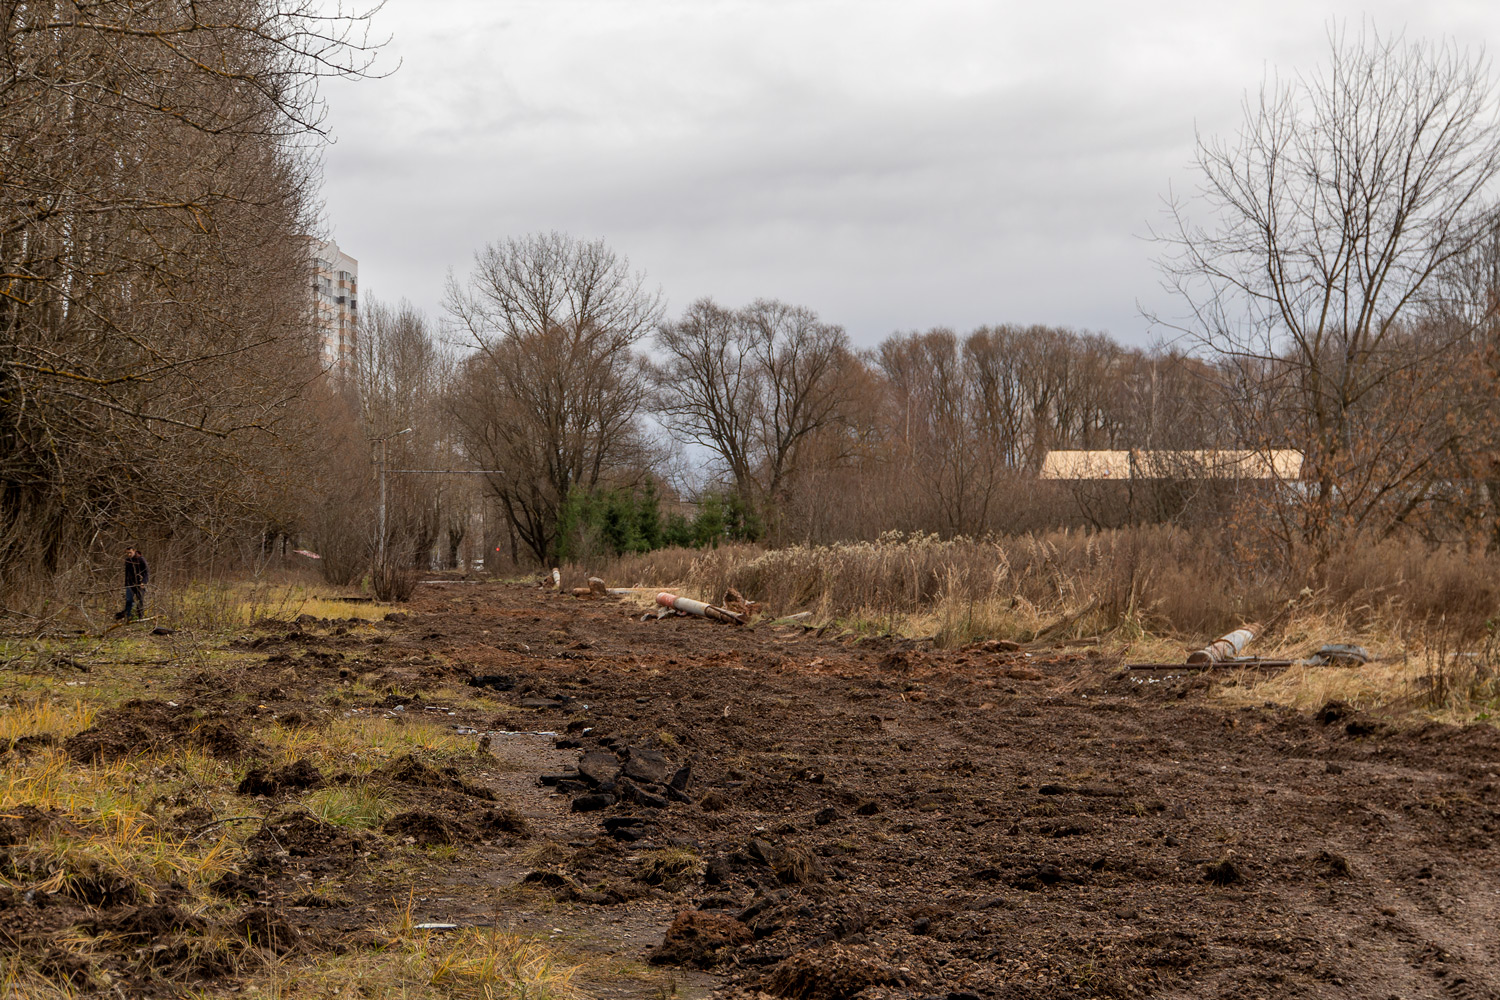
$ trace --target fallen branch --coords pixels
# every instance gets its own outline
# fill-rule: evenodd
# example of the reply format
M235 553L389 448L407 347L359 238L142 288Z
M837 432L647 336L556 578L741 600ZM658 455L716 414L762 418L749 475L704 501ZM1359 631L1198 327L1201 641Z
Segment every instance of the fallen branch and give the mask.
M186 837L192 838L216 826L249 820L265 819L257 815L245 815L243 816L229 817L212 821L194 829Z
M1061 633L1098 607L1099 599L1095 594L1084 607L1067 614L1059 620L1037 632L1027 644L1033 646L1042 644L1052 636Z
M1092 646L1101 644L1102 636L1091 636L1062 640L1055 644L1062 647Z

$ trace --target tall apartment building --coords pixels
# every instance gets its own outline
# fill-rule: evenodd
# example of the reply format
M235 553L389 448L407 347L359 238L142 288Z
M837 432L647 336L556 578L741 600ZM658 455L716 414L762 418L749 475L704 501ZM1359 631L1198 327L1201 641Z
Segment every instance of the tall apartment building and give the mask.
M339 249L337 242L313 240L314 271L312 280L315 320L320 337L320 358L325 368L336 373L347 373L353 364L356 330L358 285L358 261Z

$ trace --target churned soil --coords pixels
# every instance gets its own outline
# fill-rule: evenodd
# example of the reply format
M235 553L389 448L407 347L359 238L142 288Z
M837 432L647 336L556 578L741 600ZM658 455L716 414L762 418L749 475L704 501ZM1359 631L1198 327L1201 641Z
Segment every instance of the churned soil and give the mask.
M161 752L177 747L195 747L221 758L239 758L252 751L253 746L232 720L214 716L202 717L189 706L155 700L133 700L100 713L93 726L69 737L62 745L69 755L81 763L99 763L144 753Z
M445 723L476 730L474 757L446 767L403 757L378 772L400 806L375 830L336 828L298 808L298 795L348 778L299 767L250 769L243 792L268 810L244 863L221 883L224 898L250 902L241 937L280 952L356 947L400 905L417 921L494 924L549 934L583 960L621 960L677 970L686 991L831 1000L850 997L1500 997L1500 868L1495 843L1500 804L1500 732L1368 717L1336 703L1310 714L1279 707L1225 708L1204 676L1139 678L1104 656L1068 650L934 649L928 644L767 624L742 628L691 618L644 619L638 605L514 585L438 581L422 585L408 610L371 632L328 621L264 628L235 642L242 666L194 676L172 696L192 717L138 704L63 743L78 758L110 758L128 726L227 755L254 757L250 725L271 716L307 723L351 707L390 718L449 710L422 693L469 680L508 709L489 718L460 708ZM59 899L42 905L0 892L0 942L45 945L49 935L94 926L137 949L194 931L193 919L164 902ZM398 697L329 709L329 695L371 674ZM646 991L627 977L585 971L583 985L600 996ZM57 821L35 811L6 819L0 840Z

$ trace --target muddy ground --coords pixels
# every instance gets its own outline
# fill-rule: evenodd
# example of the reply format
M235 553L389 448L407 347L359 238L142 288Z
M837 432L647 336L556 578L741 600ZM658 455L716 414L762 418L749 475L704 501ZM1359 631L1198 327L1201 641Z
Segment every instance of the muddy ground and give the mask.
M245 901L248 932L275 947L348 949L408 900L416 921L519 927L558 939L590 963L581 985L599 996L645 993L647 979L618 970L649 962L681 993L770 994L786 997L1500 997L1500 874L1496 855L1498 732L1368 718L1334 704L1312 715L1273 706L1225 709L1204 677L1132 677L1101 656L1067 651L935 650L906 640L840 638L789 625L736 628L683 617L641 621L641 607L512 585L447 582L423 584L408 610L370 632L327 620L249 630L233 644L238 663L164 693L198 721L189 731L211 751L246 755L245 812L270 811L254 854L224 882L223 893ZM494 718L461 709L448 723L478 731L473 765L444 771L410 759L389 766L405 808L374 832L351 834L298 813L297 795L341 776L255 767L246 727L270 715L307 725L351 709L390 719L438 708L423 692L473 676L513 711ZM14 942L86 919L141 946L184 927L140 925L142 908L102 887L63 915L0 898L0 935ZM126 707L66 743L74 755L108 755L172 732L175 716L158 702ZM381 865L393 844L449 845L416 870ZM363 703L331 697L371 674L401 694Z

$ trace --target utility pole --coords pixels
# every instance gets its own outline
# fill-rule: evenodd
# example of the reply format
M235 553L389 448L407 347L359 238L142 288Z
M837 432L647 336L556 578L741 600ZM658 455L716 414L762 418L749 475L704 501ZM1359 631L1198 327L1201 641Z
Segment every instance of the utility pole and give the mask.
M386 479L388 439L412 433L414 428L408 427L403 430L384 435L377 439L381 449L378 467L379 495L378 513L377 566L384 566L386 558L387 520L386 512L387 508Z

